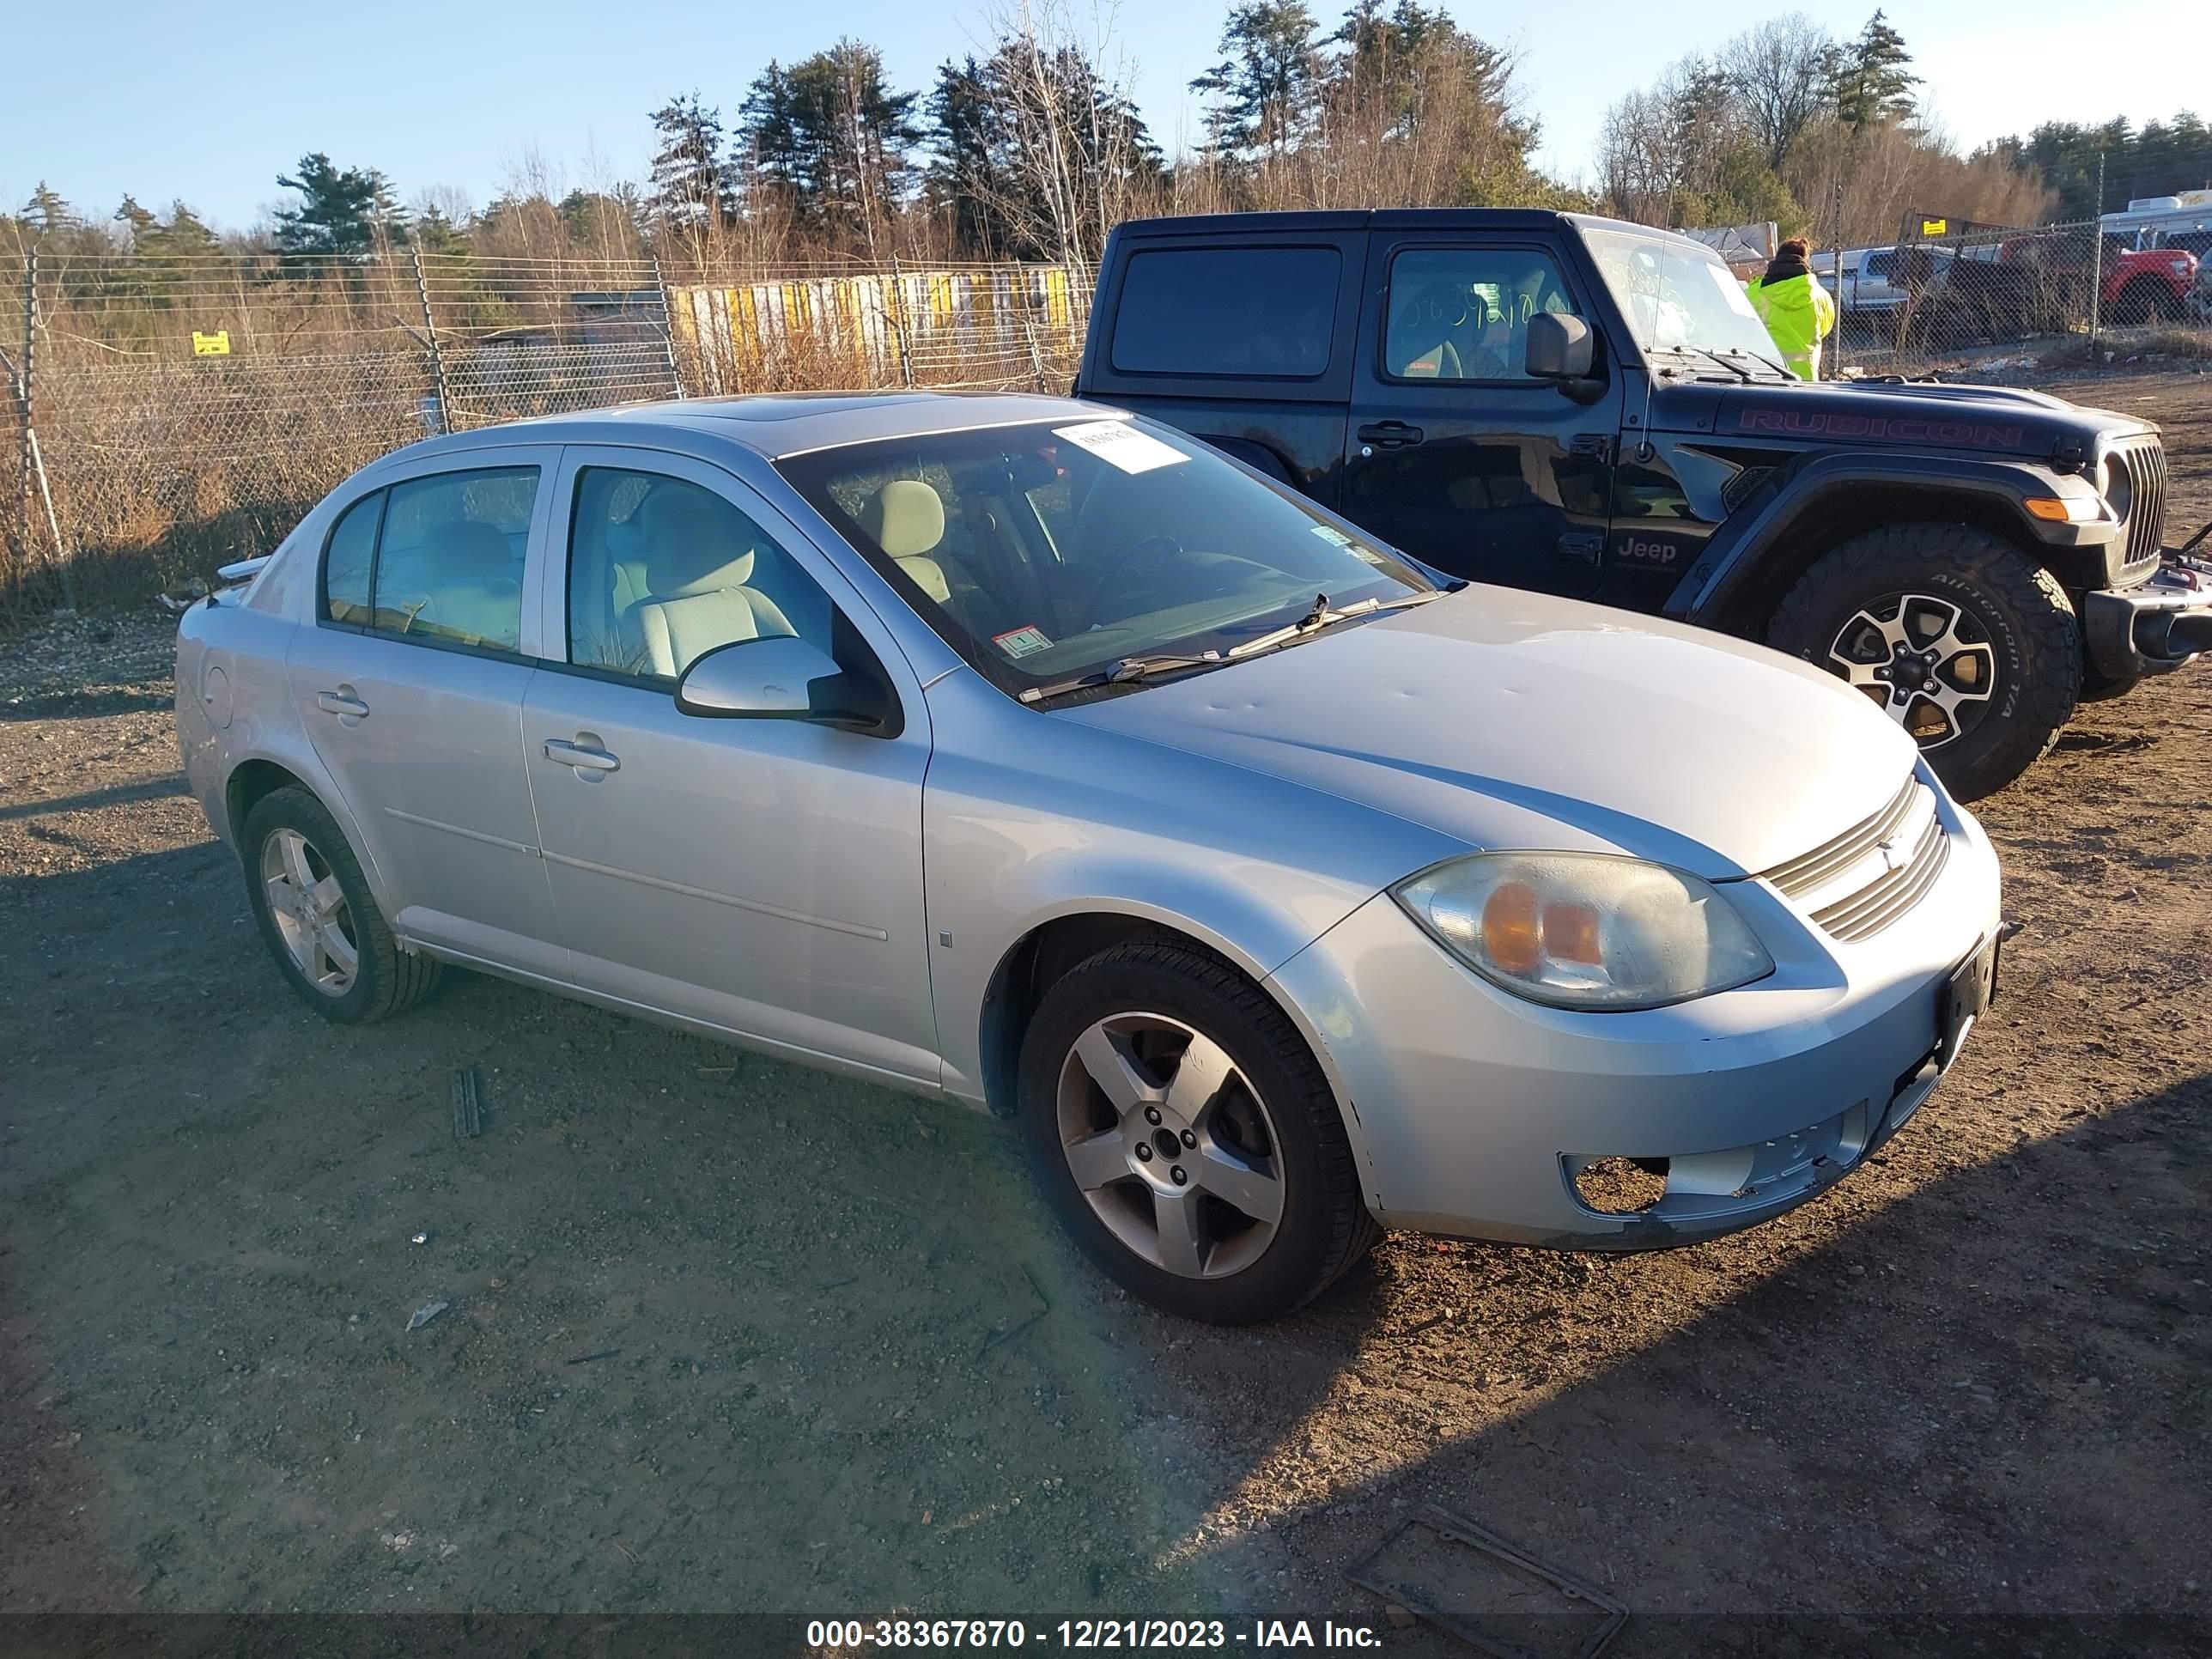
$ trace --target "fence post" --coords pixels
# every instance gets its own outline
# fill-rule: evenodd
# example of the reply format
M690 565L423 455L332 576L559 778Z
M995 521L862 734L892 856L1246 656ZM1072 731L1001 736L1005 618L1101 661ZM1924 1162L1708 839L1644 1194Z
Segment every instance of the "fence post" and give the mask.
M1047 391L1047 379L1036 327L1035 313L1038 301L1034 293L1024 291L1023 313L1024 328L1032 366L1034 390L1041 394Z
M433 394L437 410L437 432L451 431L450 404L441 344L437 332L433 306L419 246L410 243L409 248L422 312L434 387Z
M887 318L893 330L903 386L911 390L915 385L908 341L903 322L903 307L902 277L897 255L894 251L890 256L891 272L890 296L891 302L888 309Z
M33 496L34 487L43 507L64 607L73 611L77 605L71 563L54 508L51 484L33 425L34 374L37 316L37 271L39 251L35 245L27 252L23 306L22 358L19 377L21 486L21 544L27 569L32 541Z
M2093 204L2089 229L2093 240L2092 281L2090 284L2088 341L2093 347L2099 338L2101 303L2101 257L2102 250L2101 213L2105 188L2106 156L2100 150L2096 193Z
M33 501L33 434L32 372L33 349L38 248L34 244L26 253L21 302L21 354L15 375L19 434L19 544L27 569L32 543Z
M672 296L658 256L655 252L650 258L655 284L662 307L661 322L666 363L675 398L682 400L686 395L674 347Z
M1832 189L1832 226L1831 240L1835 314L1832 349L1834 374L1839 376L1844 365L1844 340L1845 324L1845 307L1844 275L1844 196L1843 181L1838 179Z

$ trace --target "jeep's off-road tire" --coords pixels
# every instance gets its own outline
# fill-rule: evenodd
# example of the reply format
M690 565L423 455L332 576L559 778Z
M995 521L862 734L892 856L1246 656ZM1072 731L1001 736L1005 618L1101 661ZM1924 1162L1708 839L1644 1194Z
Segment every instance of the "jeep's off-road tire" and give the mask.
M2009 783L2050 749L2075 708L2083 681L2082 641L2072 604L2054 577L1994 533L1964 525L1917 522L1887 526L1852 538L1827 553L1790 589L1771 620L1766 642L1848 679L1912 734L1950 792L1964 800L1984 796Z
M1134 1295L1183 1317L1228 1325L1264 1321L1291 1311L1328 1288L1367 1251L1380 1231L1367 1211L1338 1103L1311 1051L1279 1005L1224 961L1176 940L1128 941L1090 957L1048 990L1025 1033L1018 1071L1018 1109L1042 1191L1059 1219L1097 1267Z
M284 976L308 1007L334 1023L356 1024L378 1021L415 1006L434 988L441 965L429 957L402 951L372 896L358 861L335 819L313 794L300 787L275 789L254 805L241 830L240 842L250 902L264 941Z

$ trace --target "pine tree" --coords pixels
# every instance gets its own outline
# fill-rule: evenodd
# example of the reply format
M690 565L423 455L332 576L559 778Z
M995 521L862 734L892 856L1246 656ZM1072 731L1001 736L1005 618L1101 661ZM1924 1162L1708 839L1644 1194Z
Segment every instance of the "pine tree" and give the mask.
M1884 13L1877 9L1858 34L1836 50L1831 80L1833 102L1839 119L1854 131L1881 124L1911 121L1917 107L1911 89L1920 80L1907 70L1911 58L1900 33L1887 22Z
M276 213L277 245L289 265L331 256L357 260L373 252L381 243L405 237L406 221L393 198L389 182L379 171L337 168L324 152L302 156L296 178L278 176L279 187L298 192L301 199L296 207L280 208Z
M1303 139L1311 125L1322 72L1313 16L1303 0L1249 0L1230 10L1219 43L1223 61L1189 83L1192 89L1210 94L1213 104L1206 118L1215 151L1235 158L1279 157Z
M651 163L652 191L646 202L653 217L681 232L697 236L732 219L737 211L724 155L724 131L718 108L703 106L696 94L674 98L650 118L662 142Z
M910 153L923 137L915 115L917 94L891 92L884 83L881 55L875 47L842 39L831 48L786 68L774 62L754 82L744 106L741 137L750 150L760 185L783 194L799 223L878 252L890 231L896 211L911 191L915 174Z

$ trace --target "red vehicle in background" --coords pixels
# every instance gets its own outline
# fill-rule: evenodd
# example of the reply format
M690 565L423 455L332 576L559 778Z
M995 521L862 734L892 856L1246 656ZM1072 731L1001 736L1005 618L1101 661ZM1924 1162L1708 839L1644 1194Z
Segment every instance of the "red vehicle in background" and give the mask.
M2055 331L2086 317L2093 270L2096 270L2099 321L2121 326L2178 320L2187 315L2189 295L2198 275L2198 256L2179 246L2134 246L2130 238L2106 230L2101 261L2097 260L2087 234L2081 232L2038 232L2008 239L1999 245L1997 265L2029 275L2029 280L2017 291L2029 309L2024 322Z

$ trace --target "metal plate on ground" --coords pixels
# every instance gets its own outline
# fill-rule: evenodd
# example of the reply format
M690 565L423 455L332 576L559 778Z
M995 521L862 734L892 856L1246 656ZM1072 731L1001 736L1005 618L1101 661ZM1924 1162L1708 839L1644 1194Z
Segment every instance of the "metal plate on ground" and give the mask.
M1596 1588L1541 1562L1476 1523L1435 1506L1427 1506L1408 1519L1349 1575L1352 1582L1412 1611L1496 1659L1592 1659L1627 1620L1626 1605Z

